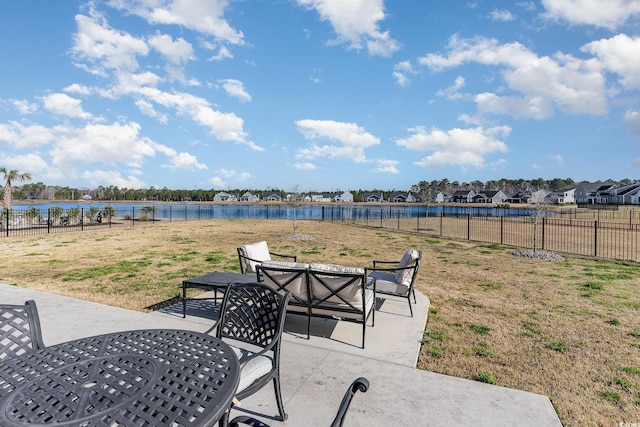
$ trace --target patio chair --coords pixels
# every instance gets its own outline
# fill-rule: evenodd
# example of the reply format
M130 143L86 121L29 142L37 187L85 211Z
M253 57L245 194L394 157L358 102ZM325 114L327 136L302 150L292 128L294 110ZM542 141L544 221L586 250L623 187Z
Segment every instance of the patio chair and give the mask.
M366 392L369 387L369 381L365 378L361 377L354 380L345 393L336 415L330 427L342 427L345 418L353 397L357 391ZM237 416L229 423L229 427L239 427L240 424L244 424L253 427L269 427L268 425L254 418L247 416Z
M265 261L271 260L273 256L286 259L290 259L297 263L297 258L295 255L277 254L279 253L270 252L266 240L241 246L237 248L238 255L241 273L256 273L256 267Z
M39 318L35 301L29 300L23 305L18 305L0 304L0 362L6 358L14 357L28 352L44 348L45 346L42 339L41 328Z
M273 380L276 400L280 417L283 422L288 417L285 412L281 393L280 378L280 362L281 340L285 320L286 308L290 296L288 292L283 295L260 283L230 285L223 299L219 321L208 332L214 329L216 336L229 342L239 359L241 367L241 377L235 397L240 400L253 394Z
M417 276L419 265L421 258L421 252L414 249L409 249L403 256L400 261L387 261L373 260L373 267L367 267L367 277L373 279L368 285L375 290L376 294L381 294L406 298L410 309L411 317L413 317L413 312L411 302L411 297L413 294L414 303L417 303L414 287L414 283Z

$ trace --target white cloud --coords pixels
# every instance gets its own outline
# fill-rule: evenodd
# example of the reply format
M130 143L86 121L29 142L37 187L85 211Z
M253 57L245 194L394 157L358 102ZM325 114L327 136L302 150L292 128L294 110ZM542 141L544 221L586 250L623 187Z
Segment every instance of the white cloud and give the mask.
M592 42L582 47L581 50L592 54L598 58L602 63L604 68L620 76L620 81L623 87L627 89L640 89L640 36L630 37L624 34L620 34L608 39L603 39Z
M325 139L335 143L331 145L318 145L314 143L311 147L298 150L296 156L298 157L311 159L324 157L329 158L340 158L354 161L359 163L366 161L365 148L380 144L380 139L369 133L363 128L353 123L338 122L329 120L300 120L295 123L298 127L298 131L302 133L306 139L314 141L321 139Z
M125 177L123 177L119 171L90 170L92 171L86 171L82 173L82 178L93 187L107 184L116 186L120 188L139 189L145 188L147 187L146 183L138 178L133 173Z
M14 169L22 171L29 171L31 174L34 182L48 180L58 180L69 175L69 171L64 171L50 166L40 155L33 153L21 155L0 153L0 163L9 169Z
M415 163L427 169L432 169L448 165L464 167L470 166L481 168L485 166L485 157L496 152L507 152L507 145L498 138L506 138L512 130L507 126L501 126L490 128L479 127L475 128L461 129L457 128L445 131L435 128L428 130L421 126L407 130L413 134L408 137L396 140L397 144L413 151L433 153Z
M88 62L84 66L88 71L99 75L106 76L106 69L119 69L133 71L139 68L139 64L136 58L138 55L147 56L149 49L146 42L122 31L118 31L108 26L99 14L94 14L93 18L82 15L76 15L76 21L78 30L74 38L74 45L71 50L75 57Z
M209 183L215 188L227 188L228 186L226 182L221 178L216 176L209 179Z
M449 100L456 100L462 98L463 95L459 93L459 90L463 88L466 84L466 80L462 76L458 76L455 81L453 86L436 92L436 95L447 98Z
M56 133L54 130L41 125L24 125L15 121L11 121L5 124L0 124L0 145L7 145L19 149L32 149L42 145L48 144L56 139Z
M249 93L246 91L242 82L238 80L232 79L222 79L218 81L222 86L226 93L230 96L238 99L244 102L248 102L252 99Z
M549 19L566 21L572 24L585 25L589 25L614 29L622 25L630 19L640 13L640 1L636 0L542 0L542 4L546 10L544 16Z
M500 95L488 92L476 95L479 112L483 114L503 114L518 117L544 118L550 116L556 110L566 113L600 115L606 113L607 108L606 89L606 82L600 61L579 59L572 56L558 53L553 57L539 57L519 43L499 44L497 40L480 37L469 39L462 39L452 36L447 47L448 55L429 54L419 59L421 64L436 72L473 62L502 68L502 75L507 87L514 93L510 95Z
M211 36L223 42L239 45L244 43L242 32L234 30L224 18L224 14L230 0L110 0L109 4L113 7L125 10L141 17L151 24L178 25Z
M191 154L184 152L177 153L173 149L171 155L169 155L170 161L169 167L173 169L181 170L185 171L190 170L199 170L208 169L206 165L198 162L196 157Z
M317 168L316 167L313 163L307 162L298 162L293 165L295 167L294 168L302 170L314 170Z
M559 154L553 154L555 155L551 155L547 156L551 161L558 165L562 165L564 162L563 156Z
M403 61L394 65L394 70L392 75L397 84L402 87L407 87L411 81L411 77L417 74L417 71L414 70L410 62L411 61Z
M378 159L380 160L376 160L377 166L371 171L376 172L398 174L400 173L396 166L400 163L394 160Z
M232 177L236 175L236 171L234 170L229 170L222 168L221 168L214 172L216 173L223 176L223 177L228 178Z
M26 100L13 100L11 102L16 109L21 113L19 114L32 114L37 112L38 110L38 105L35 103L30 102Z
M174 64L180 64L192 59L194 59L193 48L191 44L182 38L178 38L175 42L170 35L162 34L156 35L148 38L149 45L162 54L170 62Z
M333 43L349 43L349 48L356 49L362 49L365 45L371 55L389 56L400 48L399 43L390 36L388 31L382 32L379 27L379 22L385 19L384 0L351 1L339 0L296 0L299 5L307 8L316 10L322 21L328 21L332 26L338 37Z
M635 135L640 136L640 111L626 111L623 122L625 126L629 129L632 134Z
M496 21L503 21L505 22L512 21L516 18L511 14L511 12L507 10L503 10L495 9L494 10L490 12L489 16L491 20Z
M92 92L91 88L85 85L77 84L78 83L74 83L64 88L64 91L70 93L74 93L80 95L90 95Z
M84 111L81 105L81 101L63 93L55 93L53 94L45 95L42 99L43 107L55 114L73 118L88 119L92 118L91 114Z

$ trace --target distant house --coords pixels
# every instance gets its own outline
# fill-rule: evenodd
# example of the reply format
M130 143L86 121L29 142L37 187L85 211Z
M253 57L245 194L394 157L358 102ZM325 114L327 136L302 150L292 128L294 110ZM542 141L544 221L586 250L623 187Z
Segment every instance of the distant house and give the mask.
M237 202L238 200L238 196L234 194L223 192L221 192L214 195L214 202Z
M472 203L473 199L476 194L473 190L457 190L453 195L451 199L451 202L456 203Z
M487 204L498 203L503 203L507 198L506 194L500 190L498 191L489 191L481 190L474 196L473 201L475 203L483 203Z
M513 203L517 204L522 203L527 203L529 199L530 195L530 194L526 192L521 191L514 194L506 199L505 200L506 203Z
M577 204L594 204L599 203L603 200L602 197L602 193L609 190L616 185L612 183L606 183L598 182L594 183L588 182L581 182L576 186L575 195L575 199ZM608 196L606 199L608 200Z
M575 204L576 201L575 196L576 187L559 190L554 191L549 194L549 199L550 203L557 204Z
M446 203L450 201L452 197L449 193L445 192L439 192L435 197L435 202L440 203Z
M547 196L551 193L543 189L541 189L534 192L533 191L527 201L528 203L535 204L543 203L547 200Z
M363 196L363 202L375 203L378 202L383 202L384 200L382 193L365 193Z
M332 197L330 194L324 193L311 193L305 197L306 202L307 201L314 202L330 202L332 201Z
M282 201L282 197L278 194L276 193L272 193L263 198L265 201L272 202L280 202Z
M353 194L350 192L341 192L343 193L338 192L333 195L332 200L335 202L343 202L352 203L353 201Z
M245 202L257 202L259 201L259 197L249 192L245 192L240 198L240 201Z
M626 204L630 204L631 202L630 194L634 193L639 187L640 189L640 184L632 184L624 186L612 188L605 192L609 195L608 199L608 203L618 205Z

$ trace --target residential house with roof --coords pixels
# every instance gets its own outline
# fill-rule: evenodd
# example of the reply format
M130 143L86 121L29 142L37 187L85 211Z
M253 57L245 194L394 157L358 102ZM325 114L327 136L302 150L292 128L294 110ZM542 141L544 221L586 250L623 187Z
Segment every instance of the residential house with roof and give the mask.
M363 196L362 201L365 202L372 203L383 202L384 198L382 193L365 193Z
M343 202L352 203L353 201L353 194L350 192L347 191L343 192L338 192L333 195L332 200L335 202Z
M409 192L407 193L397 193L393 195L393 196L389 198L389 202L398 203L414 203L418 201L418 199L413 193Z
M568 188L554 191L549 194L549 199L550 203L561 205L559 204L575 204L576 202L575 194L576 188L572 187L573 188Z
M621 205L626 204L631 204L630 201L631 200L630 193L632 193L639 188L640 188L640 184L631 184L626 186L618 187L613 187L609 189L599 192L597 200L605 201L606 199L608 205L609 204Z
M450 201L452 197L449 193L441 191L442 192L438 192L435 197L435 202L438 203L446 203Z
M488 204L499 203L503 203L507 199L507 195L501 190L496 191L490 190L492 191L481 190L474 196L473 201L475 203L483 203Z
M214 195L214 202L237 202L239 197L235 194L233 194L225 192L220 192Z
M473 190L457 190L453 195L451 199L451 202L456 203L472 203L474 198L476 194Z
M257 202L259 201L259 197L250 192L246 192L240 197L240 201L243 202Z
M602 193L603 191L607 191L615 186L615 184L609 182L605 183L599 182L594 183L588 182L582 182L577 184L575 191L575 200L577 204L594 204L598 203L598 192Z
M282 200L282 198L280 194L276 193L270 193L264 197L264 200L270 202L281 202Z

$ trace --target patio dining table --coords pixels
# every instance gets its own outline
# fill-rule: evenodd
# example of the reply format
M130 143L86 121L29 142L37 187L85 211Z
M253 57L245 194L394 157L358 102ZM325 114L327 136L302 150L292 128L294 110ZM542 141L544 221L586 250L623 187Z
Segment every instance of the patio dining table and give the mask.
M197 332L181 330L136 330L95 336L62 343L24 354L0 364L0 426L14 426L210 426L218 422L230 406L238 385L240 374L239 362L230 346L215 337Z
M256 273L244 273L222 272L217 271L193 278L189 279L183 280L182 285L182 295L183 317L186 317L187 293L187 288L194 288L206 290L214 290L216 293L213 300L217 299L217 292L222 291L224 292L229 285L234 284L241 284L257 282L258 278Z

